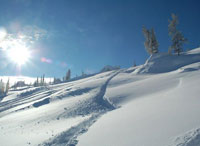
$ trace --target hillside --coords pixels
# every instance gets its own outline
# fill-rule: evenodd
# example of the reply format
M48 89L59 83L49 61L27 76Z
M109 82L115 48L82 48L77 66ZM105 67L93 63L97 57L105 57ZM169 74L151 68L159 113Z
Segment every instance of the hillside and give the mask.
M128 146L132 145L145 146L200 146L200 109L199 87L200 79L200 48L179 55L157 54L150 57L144 65L101 73L82 79L60 84L47 86L47 87L25 89L20 91L10 91L8 96L3 99L0 103L0 145L7 146L20 145L18 146L33 145L43 145L47 146L51 145L86 146Z

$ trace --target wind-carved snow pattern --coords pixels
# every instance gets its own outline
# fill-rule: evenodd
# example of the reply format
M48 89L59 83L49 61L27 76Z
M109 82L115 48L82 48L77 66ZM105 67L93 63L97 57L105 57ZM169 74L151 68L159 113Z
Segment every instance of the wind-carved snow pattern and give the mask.
M173 146L199 146L200 144L200 128L197 129L189 132L184 135L177 138L176 139Z

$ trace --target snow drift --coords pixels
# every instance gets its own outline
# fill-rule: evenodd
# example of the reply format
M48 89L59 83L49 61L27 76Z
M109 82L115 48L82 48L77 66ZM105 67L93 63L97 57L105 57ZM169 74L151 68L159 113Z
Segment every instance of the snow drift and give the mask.
M135 73L139 74L142 73L161 73L173 71L177 69L190 64L195 63L200 61L200 56L199 52L200 48L193 50L186 53L183 53L180 55L179 56L175 54L170 55L167 53L161 53L153 54L146 62L146 63L135 70Z

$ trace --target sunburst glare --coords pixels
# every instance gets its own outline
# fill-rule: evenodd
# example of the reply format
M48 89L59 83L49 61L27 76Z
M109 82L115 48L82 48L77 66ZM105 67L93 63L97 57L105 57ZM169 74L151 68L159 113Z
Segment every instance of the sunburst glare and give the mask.
M19 43L15 43L13 47L7 50L7 55L10 60L14 63L15 63L20 66L28 62L30 58L30 50L24 45Z

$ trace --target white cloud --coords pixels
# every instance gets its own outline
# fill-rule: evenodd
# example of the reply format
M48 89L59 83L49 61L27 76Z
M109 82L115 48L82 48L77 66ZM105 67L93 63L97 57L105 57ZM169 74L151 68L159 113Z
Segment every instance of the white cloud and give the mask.
M18 32L12 33L7 32L6 28L0 27L0 47L2 50L6 50L13 46L13 45L17 43L27 47L31 46L31 44L35 43L37 41L46 37L48 37L47 32L45 29L40 28L37 26L33 25L33 26L28 25L22 28L20 29L16 31Z
M47 32L47 30L40 28L39 27L34 25L32 26L28 25L30 26L25 26L22 31L23 34L27 36L29 36L29 40L30 38L30 36L33 40L37 40L36 41L42 38L48 37Z

